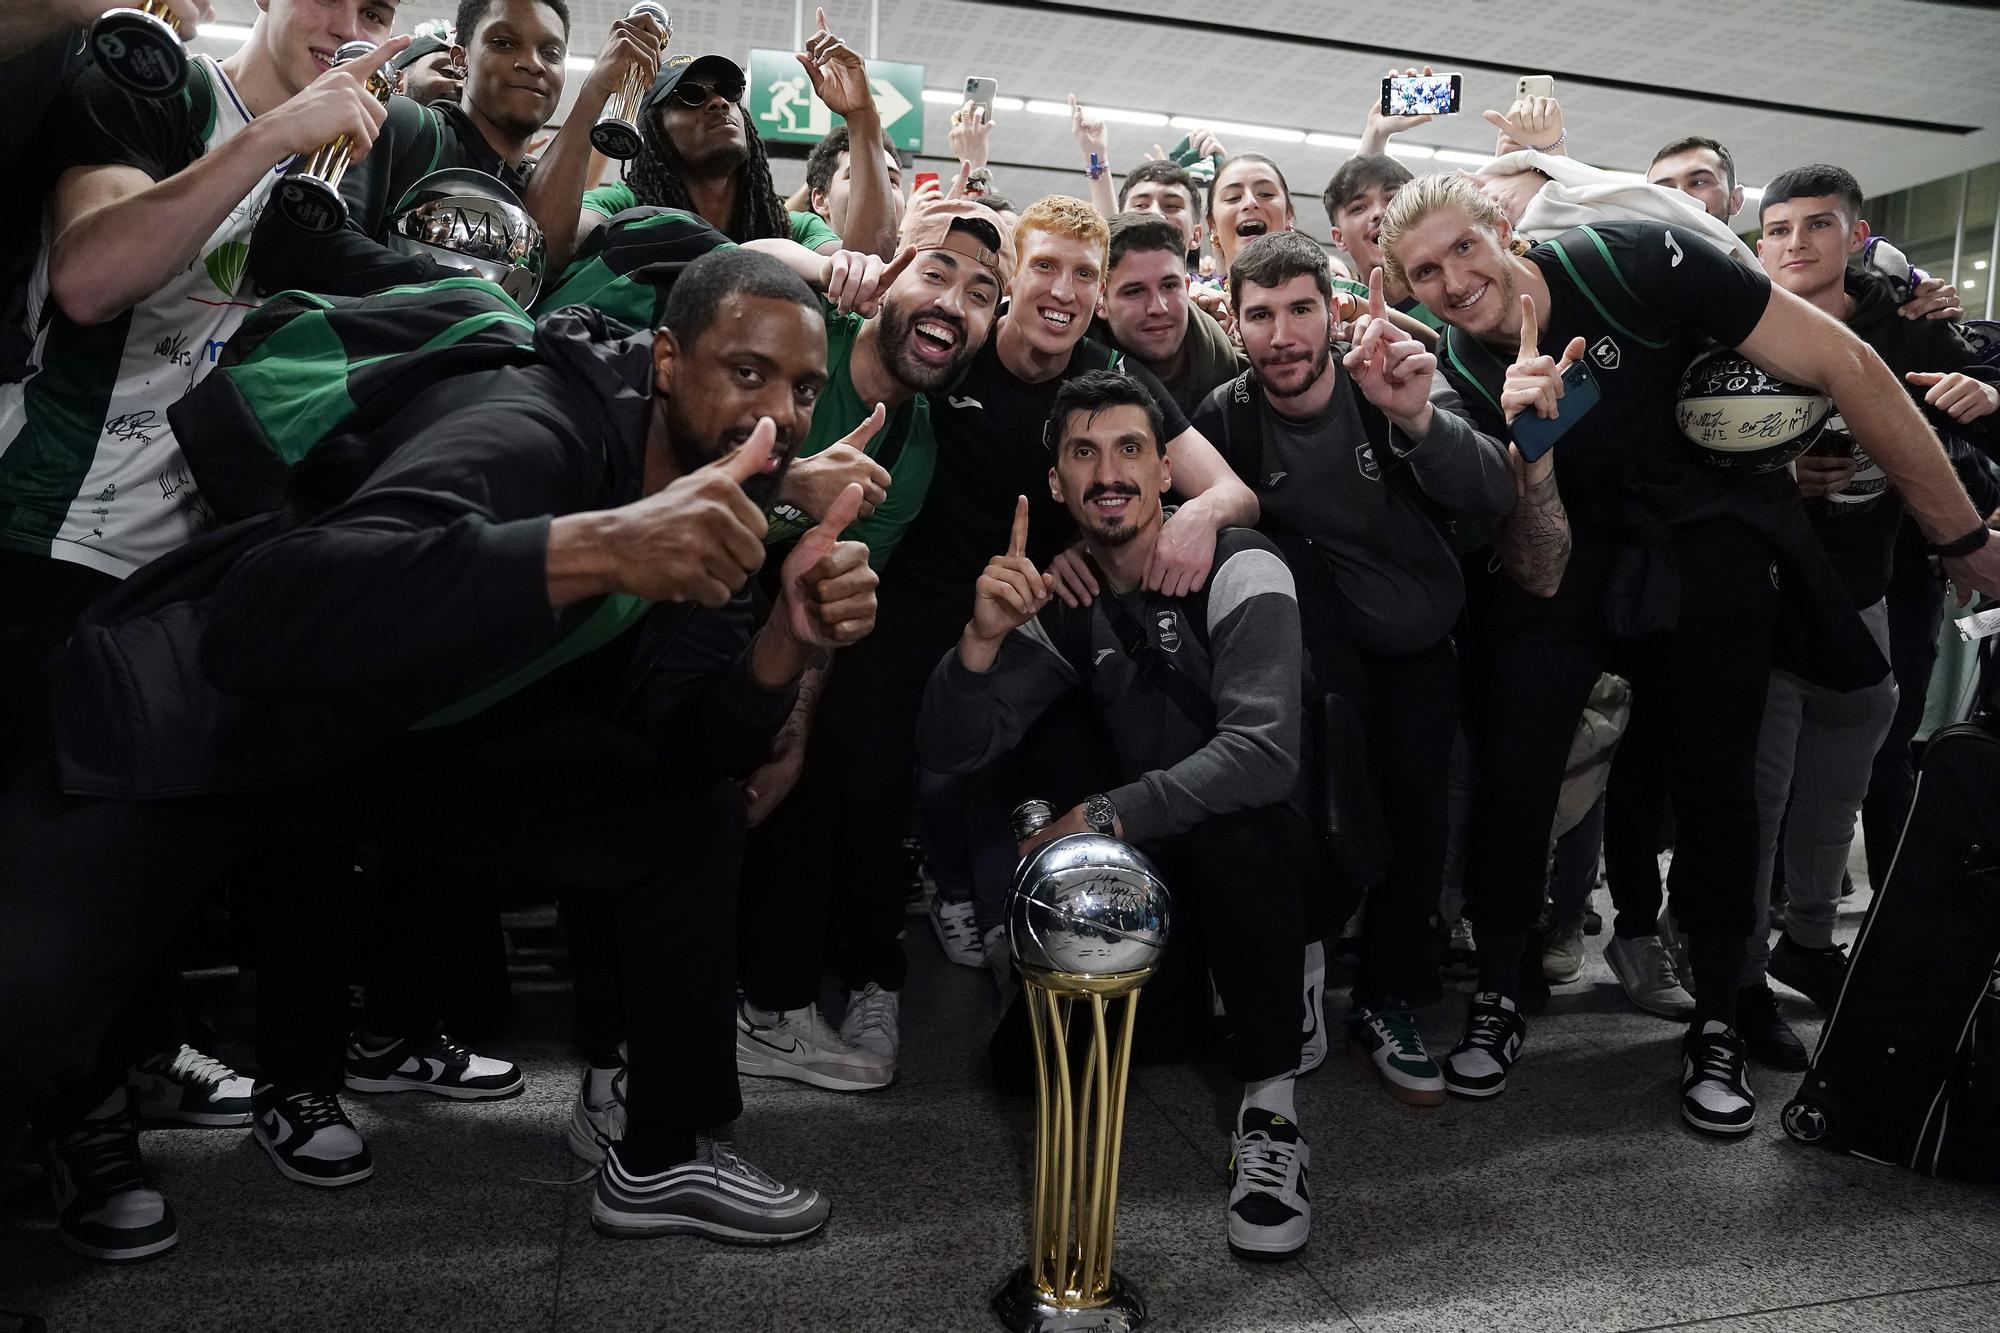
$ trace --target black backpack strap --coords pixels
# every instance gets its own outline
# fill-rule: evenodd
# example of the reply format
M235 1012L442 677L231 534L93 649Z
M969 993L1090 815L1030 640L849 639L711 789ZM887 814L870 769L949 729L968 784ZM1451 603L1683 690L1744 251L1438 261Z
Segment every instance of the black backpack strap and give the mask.
M1572 228L1555 237L1550 247L1558 262L1592 304L1601 318L1619 332L1650 349L1663 350L1676 339L1676 326L1653 311L1633 289L1617 265L1603 237L1589 224Z
M1136 664L1142 679L1163 692L1198 728L1209 729L1215 725L1214 703L1156 647L1128 608L1110 592L1111 583L1092 557L1085 551L1082 558L1100 587L1099 600L1125 655ZM1206 604L1205 593L1181 600L1180 609L1193 615L1190 627L1201 643L1207 647ZM1087 661L1090 655L1086 643L1084 655Z

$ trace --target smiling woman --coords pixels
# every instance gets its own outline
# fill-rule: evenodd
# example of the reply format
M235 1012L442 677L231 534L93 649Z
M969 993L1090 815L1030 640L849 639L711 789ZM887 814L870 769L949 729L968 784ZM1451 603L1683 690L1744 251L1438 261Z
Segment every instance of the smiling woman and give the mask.
M1225 162L1211 185L1209 200L1210 224L1220 268L1226 271L1240 246L1252 238L1272 232L1292 230L1295 218L1289 187L1280 169L1269 158L1255 152L1239 154Z

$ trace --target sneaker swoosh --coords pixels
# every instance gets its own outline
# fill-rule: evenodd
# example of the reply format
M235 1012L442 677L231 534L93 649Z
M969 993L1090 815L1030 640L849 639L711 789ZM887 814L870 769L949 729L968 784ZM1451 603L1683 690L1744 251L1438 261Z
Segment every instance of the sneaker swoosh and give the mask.
M747 1034L755 1041L774 1051L784 1054L796 1054L801 1048L801 1041L795 1037L790 1038L790 1046L783 1046L760 1035L754 1027Z
M260 1118L260 1123L273 1146L282 1146L291 1136L289 1125L274 1111L265 1111Z

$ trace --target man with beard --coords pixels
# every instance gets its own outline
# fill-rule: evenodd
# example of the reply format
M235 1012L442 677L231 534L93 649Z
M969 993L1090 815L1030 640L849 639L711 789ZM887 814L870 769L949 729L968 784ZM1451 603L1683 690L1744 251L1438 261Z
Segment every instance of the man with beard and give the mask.
M1263 1261L1290 1258L1306 1245L1310 1226L1309 1149L1299 1130L1294 1083L1301 1056L1300 993L1309 901L1327 896L1326 871L1306 809L1300 618L1291 575L1270 542L1234 527L1219 534L1210 581L1183 595L1147 590L1145 574L1167 527L1161 501L1174 482L1159 409L1142 383L1116 371L1089 371L1066 380L1056 393L1047 433L1053 454L1044 487L1071 520L1106 589L1089 607L1071 608L1051 598L1053 582L1029 557L1030 500L1018 496L1005 552L990 559L975 584L970 621L931 675L923 700L917 745L925 767L954 775L984 770L1023 745L1035 723L1066 697L1103 724L1115 757L1100 770L1072 774L1085 797L1028 842L1023 854L1053 837L1089 831L1124 838L1152 856L1175 893L1175 949L1210 966L1232 1029L1231 1073L1244 1088L1234 1127L1227 1238L1232 1250ZM1016 798L1059 794L1021 789Z
M966 595L991 552L1006 543L1005 501L1038 483L1047 470L1039 436L1063 382L1089 370L1122 367L1122 355L1084 336L1102 285L1108 238L1103 217L1083 200L1055 195L1030 207L1014 230L1008 310L955 382L931 394L930 411L939 444L931 489L884 574L884 633L840 667L816 743L839 757L840 771L823 815L829 832L814 863L831 876L837 947L834 963L850 992L870 1001L852 1030L893 1061L896 1049L896 1006L908 964L897 938L906 923L901 885L907 877L903 848L915 791L914 729L924 683L962 625ZM1147 586L1179 597L1206 580L1220 528L1255 520L1254 499L1148 372L1136 365L1128 372L1152 393L1166 423L1164 437L1183 504L1152 550ZM1066 546L1067 520L1056 503L1044 497L1035 557L1045 562ZM762 929L792 934L799 924L779 912ZM801 956L816 946L801 938L784 947Z
M862 547L837 538L861 500L854 487L783 563L769 617L755 633L744 583L763 561L761 495L809 420L826 373L823 319L808 287L770 256L734 250L703 257L681 275L657 332L627 333L588 311L560 312L538 326L532 361L444 378L418 392L373 431L389 452L368 476L320 513L292 507L222 529L159 561L91 609L53 673L54 746L0 802L0 913L17 926L0 936L0 1006L0 1096L34 1103L88 1054L136 969L221 865L275 838L369 828L384 847L447 862L508 866L615 912L610 975L579 967L578 1031L617 1024L629 1054L616 1115L606 1115L592 1222L610 1235L690 1233L770 1243L801 1238L824 1226L828 1205L815 1191L780 1185L712 1136L741 1111L728 1034L743 807L733 779L763 754L807 664L870 632L875 578ZM343 1118L332 1098L296 1094L268 1108L305 1145ZM134 1147L121 1189L143 1189Z
M725 56L710 54L666 58L640 109L641 150L621 182L593 189L583 196L580 213L573 195L560 196L544 221L552 264L567 263L591 232L616 215L635 206L669 207L694 212L736 242L787 236L810 249L826 252L842 245L886 258L894 252L900 216L893 210L885 158L868 152L849 160L847 230L837 233L813 211L789 212L773 187L765 147L741 101L747 85L743 70ZM818 28L799 57L821 102L845 120L851 138L869 144L882 138L882 124L861 56L826 28L823 9Z
M1562 372L1588 353L1601 396L1562 436L1546 501L1532 485L1517 506L1516 522L1548 503L1561 506L1574 541L1543 548L1516 581L1496 583L1491 615L1488 725L1469 848L1468 905L1479 930L1479 988L1445 1073L1453 1092L1476 1098L1502 1093L1526 1035L1519 1007L1522 951L1545 901L1547 841L1579 713L1611 655L1629 665L1636 699L1649 691L1673 745L1665 763L1677 838L1671 885L1675 916L1687 935L1696 1009L1683 1044L1680 1113L1695 1130L1740 1139L1757 1116L1736 1024L1737 986L1752 921L1758 838L1754 782L1759 727L1774 664L1835 690L1859 689L1879 680L1886 666L1807 524L1786 471L1746 474L1712 466L1678 431L1671 408L1686 364L1713 342L1732 347L1774 376L1831 396L1854 437L1894 483L1953 579L1969 591L2000 591L2000 554L1932 432L1879 357L1842 326L1687 230L1650 222L1605 223L1591 230L1619 285L1658 324L1643 344L1600 303L1608 284L1584 285L1554 241L1520 252L1508 220L1468 179L1436 175L1401 190L1383 224L1383 250L1413 292L1447 320L1444 368L1485 430L1501 431L1524 410L1559 417Z
M529 147L555 112L564 88L570 21L566 0L460 0L451 58L466 72L462 97L425 106L407 97L393 96L374 153L344 174L339 191L348 212L344 226L327 235L304 230L280 208L267 209L257 226L251 259L251 275L262 292L295 289L333 295L363 295L389 287L463 275L429 256L399 252L388 245L390 225L410 190L433 172L461 166L487 174L511 191L538 221L551 200L574 202L589 149L587 133L598 109L634 64L650 71L658 62L659 38L650 18L620 19L615 24L544 164L529 158Z
M785 489L799 501L775 510L768 542L790 538L863 468L864 516L847 535L868 542L871 564L881 569L926 498L936 454L929 394L946 390L985 345L1013 263L1011 232L982 204L952 199L925 204L904 237L916 253L871 320L829 312L829 380ZM824 673L808 673L795 709L766 763L746 780L753 836L745 872L745 904L755 904L755 919L745 921L738 1047L739 1072L792 1079L835 1090L863 1090L886 1085L894 1076L893 1050L871 1049L858 1040L879 1024L889 991L865 985L851 998L840 1031L832 1030L817 1008L831 879L802 871L794 851L831 842L847 771L842 757L854 731L878 725L861 707L842 661L820 707ZM839 437L863 426L878 426L866 455Z
M1427 963L1445 853L1447 781L1457 721L1458 673L1451 633L1464 601L1464 584L1448 527L1455 514L1504 515L1514 504L1515 489L1504 447L1476 428L1422 344L1388 319L1379 269L1353 346L1337 365L1325 334L1332 285L1324 251L1299 232L1255 239L1239 251L1230 272L1232 297L1251 370L1209 396L1194 421L1259 495L1260 529L1285 555L1295 574L1315 683L1353 708L1366 736L1367 787L1377 798L1389 845L1381 880L1370 886L1348 1027L1350 1043L1370 1056L1387 1092L1410 1105L1437 1105L1446 1087L1411 1014L1412 998L1436 992L1435 968ZM1308 976L1317 960L1317 943L1308 952Z
M1155 213L1123 213L1111 220L1108 277L1099 305L1102 327L1109 332L1108 341L1154 374L1184 412L1191 413L1208 393L1243 369L1242 356L1216 320L1191 302L1185 259L1186 234L1183 227Z

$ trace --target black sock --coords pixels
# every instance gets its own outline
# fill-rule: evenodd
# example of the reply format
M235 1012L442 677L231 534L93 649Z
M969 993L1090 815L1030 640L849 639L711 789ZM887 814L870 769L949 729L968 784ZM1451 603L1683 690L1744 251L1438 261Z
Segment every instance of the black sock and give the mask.
M619 1155L627 1170L636 1175L657 1174L694 1157L696 1136L693 1131L628 1122L626 1134L620 1145Z
M1521 963L1528 936L1526 932L1502 932L1476 927L1475 938L1477 949L1478 990L1495 991L1518 1001L1521 989Z
M1614 935L1621 939L1631 940L1656 936L1658 932L1658 913L1648 916L1621 910L1613 922Z
M1745 935L1710 932L1690 932L1687 937L1689 962L1695 993L1696 1010L1694 1020L1697 1025L1712 1020L1734 1027L1738 991L1747 939Z

